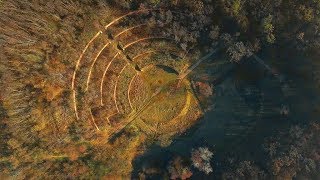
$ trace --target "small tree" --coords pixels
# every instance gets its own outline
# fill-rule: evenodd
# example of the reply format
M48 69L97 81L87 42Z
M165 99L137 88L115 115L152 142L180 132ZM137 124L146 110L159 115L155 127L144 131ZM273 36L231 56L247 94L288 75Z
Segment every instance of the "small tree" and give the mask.
M210 164L210 161L213 156L213 153L206 147L201 147L197 149L192 151L191 159L192 161L193 166L197 168L199 170L207 174L209 174L214 171L213 170Z

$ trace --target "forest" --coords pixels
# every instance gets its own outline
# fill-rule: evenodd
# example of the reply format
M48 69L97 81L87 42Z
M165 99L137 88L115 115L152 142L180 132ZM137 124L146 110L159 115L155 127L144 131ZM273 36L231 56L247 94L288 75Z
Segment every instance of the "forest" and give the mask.
M0 0L0 179L222 179L226 180L287 179L320 179L320 0L104 0Z

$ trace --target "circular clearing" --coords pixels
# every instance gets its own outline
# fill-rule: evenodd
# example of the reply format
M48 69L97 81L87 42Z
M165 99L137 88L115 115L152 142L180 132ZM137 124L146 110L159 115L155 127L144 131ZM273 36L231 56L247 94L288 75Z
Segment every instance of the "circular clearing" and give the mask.
M133 109L138 113L137 118L138 118L147 124L153 127L163 123L169 122L177 117L184 108L186 103L187 93L188 95L186 84L182 83L180 85L178 78L178 73L173 69L167 66L157 65L153 65L142 69L142 70L135 78L131 84L129 94L129 98L133 105Z

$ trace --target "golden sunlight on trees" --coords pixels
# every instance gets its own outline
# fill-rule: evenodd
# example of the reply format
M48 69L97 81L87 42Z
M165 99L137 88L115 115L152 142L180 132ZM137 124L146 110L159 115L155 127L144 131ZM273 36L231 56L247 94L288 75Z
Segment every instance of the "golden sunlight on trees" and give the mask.
M163 148L170 147L180 137L187 135L188 130L201 124L203 116L213 104L217 84L227 78L234 70L252 59L273 75L275 71L260 57L260 50L267 47L292 48L302 53L313 52L320 48L319 25L319 1L285 1L277 0L273 3L265 0L115 0L59 0L55 1L37 0L0 0L0 179L48 179L130 179L136 169L134 161L154 147ZM274 177L293 177L301 171L301 177L308 173L314 173L319 159L317 150L305 149L293 141L297 141L305 146L315 148L309 138L318 138L313 134L319 130L317 123L308 128L296 128L290 132L290 149L281 148L284 142L265 144L271 160L268 165ZM167 179L190 179L199 172L203 175L216 176L215 167L218 163L213 163L212 159L217 153L204 146L195 146L200 148L191 150L191 157L176 156L165 164L164 170L145 168L141 176L147 178L149 174L164 172ZM220 172L221 177L230 178L237 176L247 178L259 178L265 175L255 162L250 160L240 163L235 172ZM283 104L281 114L289 117L294 110ZM316 67L314 73L317 78ZM191 171L198 168L198 172Z
M263 19L262 23L262 27L264 32L266 35L267 42L272 43L275 41L275 35L273 34L274 28L272 24L272 20L273 18L270 14L269 16L264 19Z

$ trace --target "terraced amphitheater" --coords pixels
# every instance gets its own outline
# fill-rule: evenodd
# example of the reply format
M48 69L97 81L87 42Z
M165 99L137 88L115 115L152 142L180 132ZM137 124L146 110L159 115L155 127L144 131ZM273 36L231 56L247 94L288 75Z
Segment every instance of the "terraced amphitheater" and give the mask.
M77 60L71 83L71 87L73 95L73 104L75 116L77 120L84 121L89 120L92 128L103 133L113 136L121 131L128 126L134 125L144 133L149 136L165 136L170 137L180 131L183 131L194 123L198 119L201 112L188 80L179 76L184 73L184 68L190 61L188 51L184 51L170 36L166 36L157 31L159 25L157 24L146 26L150 20L142 14L158 13L162 10L152 9L145 9L131 12L114 19L101 30L97 32L85 46ZM122 23L127 21L131 22L129 27L123 27ZM169 24L164 25L160 28L166 28ZM142 18L146 22L140 22Z
M28 0L0 0L0 179L189 179L319 179L319 145L314 142L319 142L319 89L320 0L300 1L232 0Z
M176 9L145 7L130 11L119 8L114 12L102 4L95 6L72 2L54 3L52 13L48 13L51 3L38 4L38 10L33 10L34 6L27 2L6 1L0 11L9 18L22 17L17 22L4 31L8 40L19 44L14 52L9 44L5 48L6 57L17 57L19 63L13 60L8 64L4 64L4 78L12 79L10 87L4 87L5 96L3 100L9 122L8 136L10 138L8 147L17 149L13 155L3 159L4 162L15 162L19 172L28 174L28 168L22 168L22 163L31 168L45 161L45 165L34 171L45 176L60 165L69 164L72 172L76 169L75 162L88 171L97 174L120 177L127 177L132 169L131 161L151 144L169 145L172 138L184 132L195 124L204 113L190 79L194 70L202 61L210 59L214 53L200 48L196 39L199 35L199 31L204 25L200 24L198 17ZM10 36L12 32L26 32L23 37ZM29 31L20 23L29 18ZM91 168L86 164L95 164ZM28 13L33 15L27 17ZM84 14L89 12L90 16Z

